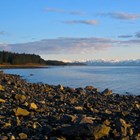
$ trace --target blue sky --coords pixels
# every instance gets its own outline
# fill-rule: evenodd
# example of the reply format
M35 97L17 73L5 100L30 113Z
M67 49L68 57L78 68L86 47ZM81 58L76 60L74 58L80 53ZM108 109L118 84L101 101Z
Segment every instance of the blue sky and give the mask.
M140 48L140 7L139 9L140 1L138 0L87 0L89 1L83 0L32 0L1 0L0 3L0 50L4 50L22 53L35 53L41 55L45 59L72 60L97 59L140 59L140 54L139 56Z

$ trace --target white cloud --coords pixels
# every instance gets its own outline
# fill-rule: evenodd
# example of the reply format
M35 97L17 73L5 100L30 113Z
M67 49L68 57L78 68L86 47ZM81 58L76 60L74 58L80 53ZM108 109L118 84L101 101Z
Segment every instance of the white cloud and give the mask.
M105 38L97 38L93 37L91 38L62 38L50 39L46 39L38 41L31 42L18 44L8 44L7 47L9 47L10 50L16 52L34 53L43 54L72 54L89 53L93 52L96 50L100 50L112 47L114 46L112 45L116 43L116 41L111 39ZM1 46L2 48L2 45ZM4 49L4 46L3 47Z
M0 34L1 36L8 35L10 34L5 31L0 31Z
M76 15L82 16L86 14L85 13L80 11L75 10L71 11L63 10L65 9L53 8L48 7L43 10L46 12L52 12L65 14Z
M50 54L89 54L87 53L91 54L98 51L102 51L113 47L128 47L139 46L140 44L140 40L138 39L132 40L115 40L108 38L100 38L93 37L89 38L62 38L50 39L46 39L38 41L29 42L25 43L11 44L0 44L0 49L3 50L5 49L10 51L22 53L36 53L41 55Z
M68 21L63 21L63 23L68 24L81 24L92 25L96 25L100 23L96 20L70 20Z
M48 8L50 7L44 9L45 12L52 12L63 13L67 12L65 10L56 8Z
M135 37L140 38L140 32L137 32L135 35Z
M121 38L132 38L134 36L132 35L121 35L117 37Z
M109 16L109 17L121 20L135 20L140 18L140 14L135 14L123 12L112 12L108 13L100 13L97 15L102 16Z

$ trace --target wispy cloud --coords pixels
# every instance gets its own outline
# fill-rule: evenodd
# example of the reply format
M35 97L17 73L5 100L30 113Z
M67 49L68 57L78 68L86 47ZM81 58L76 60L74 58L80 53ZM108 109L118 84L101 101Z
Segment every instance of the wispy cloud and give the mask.
M47 12L52 12L63 13L67 12L65 10L56 8L45 8L44 11Z
M77 15L81 16L85 15L85 13L80 11L75 10L71 11L63 10L65 9L53 8L48 8L50 7L44 9L45 12L51 12L60 13L73 15Z
M81 16L85 15L85 13L80 11L69 11L71 12L67 12L72 15L77 15Z
M99 13L96 15L102 16L106 16L117 19L122 20L135 20L140 18L140 14L135 14L123 12L111 12L107 13Z
M128 45L130 46L130 44L133 45L140 45L140 40L138 39L132 39L130 40L122 41L121 44Z
M132 38L134 36L132 35L121 35L117 37L121 38Z
M5 49L10 51L22 53L36 53L36 52L41 55L54 54L91 54L95 52L100 51L98 52L114 47L121 47L119 46L128 47L138 46L140 45L140 41L139 39L121 40L114 40L110 38L100 38L93 37L89 38L62 38L50 39L46 39L38 41L29 42L25 43L9 44L5 44L1 43L0 45L0 49L3 50Z
M96 20L70 20L68 21L63 21L63 23L68 24L81 24L92 25L96 25L100 23Z
M135 35L135 37L140 38L140 32L137 32Z
M140 38L140 31L133 33L133 36L132 34L130 35L131 34L121 35L117 37L119 38L133 38L131 37L136 38Z
M93 52L96 50L101 50L106 49L112 47L115 42L116 44L116 41L111 39L105 38L98 38L92 37L94 38L62 38L50 39L46 39L38 41L31 42L18 44L9 44L5 47L9 47L9 50L12 51L17 52L34 53L38 52L38 54L72 54L89 53ZM2 48L2 43L1 46L0 44L1 48Z
M2 36L7 35L9 35L9 33L5 31L0 31L0 35Z

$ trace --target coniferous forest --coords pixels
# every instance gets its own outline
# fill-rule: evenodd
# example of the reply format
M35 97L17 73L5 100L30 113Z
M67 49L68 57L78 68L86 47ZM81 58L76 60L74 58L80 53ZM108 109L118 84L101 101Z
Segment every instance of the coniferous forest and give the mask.
M45 60L42 59L39 55L31 54L24 54L26 53L21 54L17 53L13 53L5 51L0 51L0 64L6 64L17 65L32 64L45 64Z
M26 65L31 64L31 65L35 64L44 65L65 65L67 64L61 61L53 60L48 60L46 61L39 56L40 55L32 54L28 54L22 53L22 54L10 52L4 51L0 51L0 64L3 65Z

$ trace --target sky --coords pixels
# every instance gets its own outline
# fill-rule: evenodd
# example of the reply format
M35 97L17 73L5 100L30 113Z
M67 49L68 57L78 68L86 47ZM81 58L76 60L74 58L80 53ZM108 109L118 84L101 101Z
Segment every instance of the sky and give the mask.
M65 61L70 60L78 60L78 61L94 59L115 59L119 60L134 59L140 59L140 0L0 0L0 51L4 50L9 51L21 53L31 53L39 54L43 59L61 60Z

